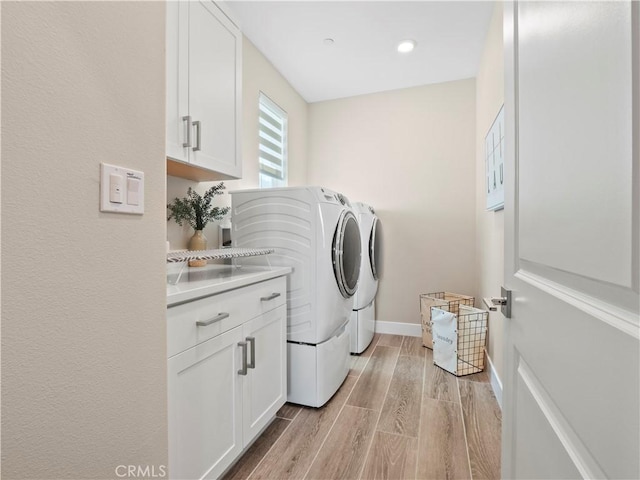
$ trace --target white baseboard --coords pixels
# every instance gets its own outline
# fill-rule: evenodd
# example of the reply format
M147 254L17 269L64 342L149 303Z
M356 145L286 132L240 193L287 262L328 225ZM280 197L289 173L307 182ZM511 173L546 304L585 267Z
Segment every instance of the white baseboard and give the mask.
M375 333L390 334L418 337L422 337L422 328L420 324L383 321L375 320Z
M502 400L503 388L502 383L498 375L494 365L489 355L486 354L487 361L488 361L491 386L495 396L498 404L502 411Z

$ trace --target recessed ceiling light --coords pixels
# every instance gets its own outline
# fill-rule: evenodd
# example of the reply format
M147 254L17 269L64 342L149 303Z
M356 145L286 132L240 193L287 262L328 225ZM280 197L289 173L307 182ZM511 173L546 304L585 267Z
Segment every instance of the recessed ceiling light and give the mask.
M410 52L415 48L416 44L417 43L413 40L405 40L401 42L400 42L397 47L398 52L402 53L406 53Z
M334 39L330 38L326 38L323 40L323 44L327 46L330 46L334 44Z

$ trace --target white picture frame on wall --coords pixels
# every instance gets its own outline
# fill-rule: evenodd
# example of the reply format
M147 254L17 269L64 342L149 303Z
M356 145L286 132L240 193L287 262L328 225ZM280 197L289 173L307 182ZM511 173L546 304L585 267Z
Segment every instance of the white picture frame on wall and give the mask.
M504 124L504 106L502 106L499 111L494 121L485 138L485 181L486 203L486 209L492 211L496 211L504 208L504 135L505 131Z

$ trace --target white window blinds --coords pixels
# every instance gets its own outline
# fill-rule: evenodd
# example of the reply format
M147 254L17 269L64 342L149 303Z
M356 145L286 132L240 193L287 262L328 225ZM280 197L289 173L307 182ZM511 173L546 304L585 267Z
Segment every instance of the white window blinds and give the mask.
M260 92L259 101L259 165L260 187L279 187L287 185L287 114L264 94Z

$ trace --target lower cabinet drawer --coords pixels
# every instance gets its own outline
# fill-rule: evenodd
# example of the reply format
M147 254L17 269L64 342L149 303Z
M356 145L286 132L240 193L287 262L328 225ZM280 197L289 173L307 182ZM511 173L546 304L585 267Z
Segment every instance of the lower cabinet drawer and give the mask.
M280 277L237 289L214 295L171 307L167 311L167 338L168 358L172 356L238 326L251 319L261 314L272 310L286 303L286 277Z

